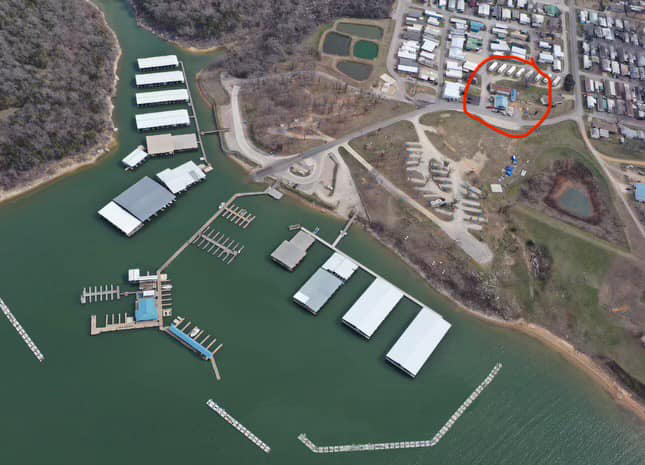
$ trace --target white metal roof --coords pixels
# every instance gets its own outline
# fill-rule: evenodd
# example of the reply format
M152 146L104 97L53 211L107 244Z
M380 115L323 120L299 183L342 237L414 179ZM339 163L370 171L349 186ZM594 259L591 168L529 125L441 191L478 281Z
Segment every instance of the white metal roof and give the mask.
M170 90L165 90L140 93L136 93L136 101L137 105L148 105L172 102L188 102L189 96L187 89L172 89Z
M369 339L397 304L404 294L401 291L388 282L377 277L374 281L345 314L342 318L343 322L351 327L365 337Z
M167 168L156 175L174 195L185 190L192 185L198 182L206 177L202 170L192 161L189 161L173 169Z
M138 219L129 213L114 202L112 200L97 213L115 226L128 236L132 235L142 224Z
M435 312L425 307L423 307L414 319L402 334L386 355L387 360L391 362L411 376L415 377L435 349L449 330L451 325Z
M187 110L183 109L181 110L175 110L160 112L141 114L135 115L136 124L138 129L146 129L186 125L190 125L190 120L189 115Z
M349 279L358 268L358 265L350 259L345 257L342 255L334 252L329 258L322 266L323 269L328 271L336 275L344 280Z
M138 166L138 165L148 157L148 153L144 151L142 146L139 146L123 159L122 158L122 163L131 168Z
M184 74L180 71L170 71L168 72L164 72L144 74L136 74L135 77L136 85L139 86L161 84L179 82L184 83Z
M163 67L178 66L178 59L176 55L167 55L163 56L159 56L143 58L139 58L137 61L139 69L144 70L146 69Z

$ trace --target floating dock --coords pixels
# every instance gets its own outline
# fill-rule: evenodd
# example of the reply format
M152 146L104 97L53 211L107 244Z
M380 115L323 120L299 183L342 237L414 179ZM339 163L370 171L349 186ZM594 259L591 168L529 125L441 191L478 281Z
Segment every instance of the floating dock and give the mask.
M315 241L315 237L306 233L301 230L297 232L295 236L288 241L284 241L275 249L271 255L271 258L276 262L284 267L289 271L293 271L305 257L308 250Z
M123 321L120 312L116 317L113 313L110 320L110 315L105 315L105 325L98 328L96 315L91 315L91 322L90 335L98 335L107 332L112 332L128 330L141 329L159 327L161 323L157 320L138 322L131 316L126 313L123 314Z
M229 264L241 253L244 248L244 246L219 232L207 228L192 241L196 246L210 254L215 256L227 264Z
M177 340L183 345L197 354L205 360L212 360L214 355L224 346L221 344L213 350L210 349L216 342L215 338L211 339L208 345L205 345L207 340L212 336L207 334L200 342L199 339L204 335L204 331L195 326L191 328L198 331L192 336L184 331L191 325L190 321L180 329L179 325L183 324L183 319L179 320L179 317L165 332Z
M45 358L44 356L18 321L14 316L8 307L0 297L0 308L10 322L17 331L23 340L27 345L39 362L43 362Z
M252 442L264 452L270 454L271 448L256 436L221 407L215 402L211 399L209 399L206 404L214 411L225 420Z
M452 427L460 417L494 379L502 368L502 363L497 363L485 379L470 395L450 418L430 440L404 441L381 443L370 443L329 446L317 446L302 432L298 437L299 440L314 453L331 453L354 452L384 450L434 447Z
M116 298L118 300L120 299L121 295L119 286L110 285L109 289L107 284L104 286L96 286L87 288L83 288L80 299L81 304L92 303L103 301L112 301Z

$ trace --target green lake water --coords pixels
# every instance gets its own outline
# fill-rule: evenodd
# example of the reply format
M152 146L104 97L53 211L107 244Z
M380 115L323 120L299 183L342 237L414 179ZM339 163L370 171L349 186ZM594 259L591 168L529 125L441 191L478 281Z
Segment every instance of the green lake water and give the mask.
M212 464L508 464L625 465L645 463L645 433L642 425L621 409L584 374L539 343L524 336L483 323L455 309L394 256L356 227L341 244L343 249L430 305L452 323L452 329L414 381L384 361L384 355L417 311L411 304L400 304L368 343L342 325L339 318L370 281L361 273L350 279L316 318L291 303L291 296L330 253L317 244L294 274L274 265L267 256L280 241L289 236L288 224L319 226L324 237L334 238L342 223L286 198L279 202L264 197L239 202L258 217L245 231L218 219L216 227L247 246L241 256L229 266L191 246L168 270L174 285L174 311L192 320L225 345L217 360L224 380L217 382L210 366L157 329L89 336L90 313L132 312L132 300L81 306L78 297L83 286L106 283L122 284L129 266L154 271L231 193L261 188L248 183L248 176L220 153L216 138L208 136L205 146L216 167L207 180L179 198L177 203L128 240L95 214L107 201L140 178L197 157L194 153L148 162L134 172L124 172L119 160L144 139L133 128L134 63L137 57L175 53L185 62L193 90L195 73L215 57L187 54L136 27L132 12L119 0L99 0L123 47L115 116L121 147L97 165L0 207L0 294L47 357L40 365L4 316L0 317L0 351L3 369L0 397L2 404L0 463L137 464L207 463ZM503 371L435 448L315 456L295 438L303 431L318 445L430 439L497 361L504 363ZM273 448L267 456L204 405L212 397ZM214 126L207 107L197 100L197 110L204 130Z

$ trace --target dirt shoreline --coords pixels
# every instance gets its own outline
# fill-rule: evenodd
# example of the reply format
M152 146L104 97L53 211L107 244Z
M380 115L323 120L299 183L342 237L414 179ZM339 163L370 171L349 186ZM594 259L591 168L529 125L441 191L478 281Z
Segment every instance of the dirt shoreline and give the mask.
M100 140L91 148L71 157L38 167L45 173L23 182L20 186L10 189L0 191L0 204L10 200L14 200L37 189L42 188L56 180L95 163L106 154L110 152L118 146L118 141L113 120L114 106L113 99L116 94L118 82L118 67L122 52L116 33L110 27L103 11L90 0L84 0L99 12L103 23L114 39L117 53L113 65L114 76L112 93L106 97L109 108L108 119L112 125L100 136Z
M502 327L519 331L536 339L552 350L560 354L590 377L621 406L636 415L641 421L645 422L645 405L628 390L620 384L614 375L607 372L595 361L588 355L576 349L572 344L553 333L548 329L542 326L528 322L523 319L513 320L504 320L498 317L465 307L454 297L440 288L433 285L425 277L419 267L415 265L405 256L395 249L391 245L375 232L366 227L370 234L386 247L394 253L421 276L429 285L443 296L449 299L458 309L486 322Z

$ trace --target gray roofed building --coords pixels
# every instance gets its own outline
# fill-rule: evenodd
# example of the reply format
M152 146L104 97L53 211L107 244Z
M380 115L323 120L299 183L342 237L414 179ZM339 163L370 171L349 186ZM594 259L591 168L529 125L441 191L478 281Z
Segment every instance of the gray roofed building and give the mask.
M146 221L163 209L174 202L176 197L170 192L159 184L148 177L144 177L139 181L123 192L118 196L114 198L114 202L134 216L141 222Z
M283 241L274 251L271 255L272 259L286 268L290 271L293 271L306 255L307 251L311 246L315 240L312 236L300 230L290 241Z
M326 270L319 268L303 285L296 293L293 297L294 301L315 315L316 315L325 304L343 283L343 281Z

